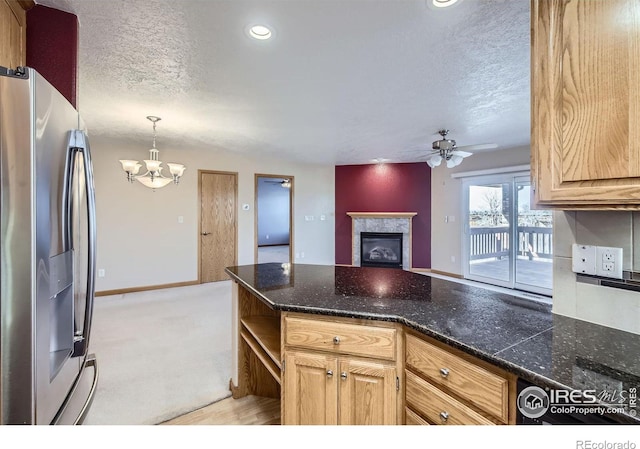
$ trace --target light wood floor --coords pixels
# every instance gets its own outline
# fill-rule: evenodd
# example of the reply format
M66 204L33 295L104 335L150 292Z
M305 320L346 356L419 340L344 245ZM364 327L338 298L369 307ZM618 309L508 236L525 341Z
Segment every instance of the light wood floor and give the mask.
M239 399L227 398L160 424L165 425L265 425L280 424L281 420L280 403L279 399L268 398L255 396L248 396Z

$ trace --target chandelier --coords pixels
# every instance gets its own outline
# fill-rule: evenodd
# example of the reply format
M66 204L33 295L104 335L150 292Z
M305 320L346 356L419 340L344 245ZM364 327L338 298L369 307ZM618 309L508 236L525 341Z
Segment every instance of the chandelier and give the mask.
M167 163L171 177L167 177L162 174L163 167L161 166L162 162L159 159L159 151L156 147L156 123L162 119L153 115L145 117L153 123L153 147L149 150L150 156L149 160L144 160L147 172L142 175L137 175L142 165L136 160L119 160L123 169L127 175L127 180L132 183L135 179L145 186L154 189L164 187L172 181L177 185L186 168L184 165L176 163Z

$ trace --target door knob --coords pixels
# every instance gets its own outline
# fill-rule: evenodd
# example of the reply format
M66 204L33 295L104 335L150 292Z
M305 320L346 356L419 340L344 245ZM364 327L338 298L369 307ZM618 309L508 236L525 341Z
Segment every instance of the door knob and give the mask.
M211 234L210 232L202 232L201 234L204 236Z

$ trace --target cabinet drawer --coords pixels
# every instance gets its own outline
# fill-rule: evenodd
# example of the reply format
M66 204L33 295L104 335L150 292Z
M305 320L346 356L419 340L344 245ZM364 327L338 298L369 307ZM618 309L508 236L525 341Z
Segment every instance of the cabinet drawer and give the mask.
M483 410L494 416L503 422L508 423L508 380L474 364L462 358L447 352L434 345L430 344L411 335L406 336L406 366L423 375L436 386L443 386Z
M494 424L493 422L441 391L436 387L411 372L406 372L406 399L407 405L421 414L433 423L453 425L468 424L476 425L483 424Z
M340 323L318 320L312 320L286 316L285 321L285 344L288 345L319 350L391 360L395 360L396 348L396 329L387 328L356 324Z
M406 407L405 412L406 417L405 422L406 425L429 425L429 423L417 414L410 409Z

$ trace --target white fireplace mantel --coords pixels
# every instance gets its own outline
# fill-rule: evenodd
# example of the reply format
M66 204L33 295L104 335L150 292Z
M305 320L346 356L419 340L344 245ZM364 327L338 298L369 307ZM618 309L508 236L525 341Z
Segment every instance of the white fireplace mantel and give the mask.
M360 232L403 232L403 270L412 270L412 218L417 215L417 212L346 212L352 219L352 266L360 266Z
M347 216L348 215L353 218L407 218L409 219L418 214L415 212L347 212Z

